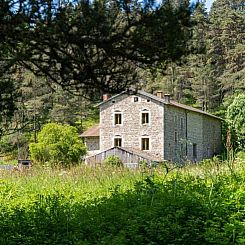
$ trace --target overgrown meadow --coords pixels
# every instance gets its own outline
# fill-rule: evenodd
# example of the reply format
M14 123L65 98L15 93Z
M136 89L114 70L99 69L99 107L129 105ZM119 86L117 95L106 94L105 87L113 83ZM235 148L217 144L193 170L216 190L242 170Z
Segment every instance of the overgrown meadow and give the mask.
M34 167L30 170L21 172L15 171L0 171L0 245L55 244L63 245L70 244L197 244L245 244L245 169L243 160L236 161L231 165L225 162L221 162L217 160L206 161L198 165L191 165L180 168L160 166L155 169L148 169L144 168L135 170L111 167L101 167L93 168L82 165L68 169L51 169L47 167Z

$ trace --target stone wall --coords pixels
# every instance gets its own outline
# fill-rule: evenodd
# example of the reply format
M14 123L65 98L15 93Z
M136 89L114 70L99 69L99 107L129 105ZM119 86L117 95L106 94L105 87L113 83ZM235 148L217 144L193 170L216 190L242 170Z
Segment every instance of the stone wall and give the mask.
M216 154L220 153L221 149L221 121L203 114L198 113L180 108L169 105L164 105L164 143L165 147L164 152L164 158L175 162L182 163L186 160L194 161L200 161L205 158L209 158ZM194 148L196 148L196 156L194 156Z
M187 159L195 162L197 161L201 161L203 158L203 114L202 114L189 111L187 113ZM193 152L194 144L196 144L196 158L193 153Z
M84 140L85 140L85 144L87 148L88 151L95 151L100 149L99 142L99 137L85 137Z
M149 151L153 154L163 157L163 107L160 102L154 101L142 95L131 95L123 94L112 99L106 103L102 104L100 110L100 146L102 151L110 148L114 146L114 137L122 137L122 147L128 147L137 149L141 149L141 137L149 138L150 146ZM149 124L142 125L141 118L142 112L149 112ZM114 120L114 113L122 113L122 125L115 125Z
M141 94L134 95L122 94L111 99L107 102L102 104L100 108L100 150L103 151L113 147L115 138L122 138L122 147L128 147L136 149L141 149L141 141L142 137L149 138L150 146L149 152L155 155L161 156L163 159L172 161L180 164L187 160L194 161L200 161L204 158L212 157L215 154L219 153L221 149L221 124L220 120L214 118L204 114L177 107L170 104L164 104ZM142 112L149 112L149 124L142 125L141 120ZM115 113L121 113L122 117L122 125L115 125Z
M186 155L187 148L186 129L186 124L187 126L186 117L186 113L183 109L169 105L164 105L164 146L165 144L164 152L164 156L165 160L168 160L180 163L183 161Z
M204 115L203 118L203 158L209 158L214 156L215 155L220 153L222 149L222 138L221 125L221 121L217 119L209 117Z

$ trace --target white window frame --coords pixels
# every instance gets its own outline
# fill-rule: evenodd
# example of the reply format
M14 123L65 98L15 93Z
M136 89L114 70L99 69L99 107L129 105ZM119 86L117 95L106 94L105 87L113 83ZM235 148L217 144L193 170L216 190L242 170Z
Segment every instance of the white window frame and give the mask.
M121 136L116 135L115 137L114 135L113 142L113 147L118 147L116 146L121 147L123 146L123 140ZM121 140L121 145L120 146L115 144L116 139L117 140Z
M149 110L147 109L143 109L142 111L141 109L140 118L140 124L143 125L150 125L151 119L150 121L151 117L151 114ZM143 122L143 114L148 114L148 122L147 123L143 123L142 120Z
M113 125L115 126L119 126L123 125L123 117L122 112L118 110L119 111L114 111L113 120ZM116 123L116 115L120 115L121 119L121 123Z
M140 149L143 151L150 151L151 149L151 140L149 136L141 136L140 141ZM143 139L148 139L148 149L143 149Z

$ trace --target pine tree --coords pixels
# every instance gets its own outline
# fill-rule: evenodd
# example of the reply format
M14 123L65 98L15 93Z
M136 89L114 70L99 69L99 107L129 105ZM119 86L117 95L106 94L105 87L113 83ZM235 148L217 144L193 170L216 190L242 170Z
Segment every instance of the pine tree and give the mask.
M192 43L191 46L196 53L189 56L188 59L192 76L191 82L193 95L196 101L196 106L201 108L202 110L207 111L207 110L211 111L219 105L220 101L220 86L217 80L213 76L213 71L208 61L207 48L208 50L207 39L207 34L209 23L207 14L203 3L199 3L196 8L192 18L195 24L193 28L193 36L191 40Z
M209 47L208 51L209 63L212 68L215 79L219 80L222 85L222 91L224 97L231 95L238 91L245 91L245 54L244 48L245 42L245 36L244 32L245 26L245 15L239 6L239 2L235 0L231 1L225 0L218 0L214 2L209 18L210 22L209 29Z

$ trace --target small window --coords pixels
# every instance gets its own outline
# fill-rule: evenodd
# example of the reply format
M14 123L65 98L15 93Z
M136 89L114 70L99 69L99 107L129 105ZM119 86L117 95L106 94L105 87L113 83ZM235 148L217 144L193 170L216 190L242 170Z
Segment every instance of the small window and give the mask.
M114 146L116 146L121 147L122 145L122 138L114 138Z
M139 100L139 98L138 97L134 97L134 102L138 102Z
M143 112L142 115L142 124L148 124L149 122L149 112Z
M142 138L141 141L141 150L149 150L149 138Z
M120 113L116 113L114 114L115 116L114 117L115 121L114 119L115 125L121 125L122 123L122 114Z
M174 140L176 144L178 140L178 138L177 131L175 131L174 134Z
M176 126L177 122L177 115L174 115L174 123Z
M110 102L113 104L116 102L113 100Z
M193 159L196 159L197 157L197 144L195 143L193 143Z
M184 118L181 118L180 125L181 132L182 131L184 130Z
M151 102L151 100L149 99L147 99L147 102Z

